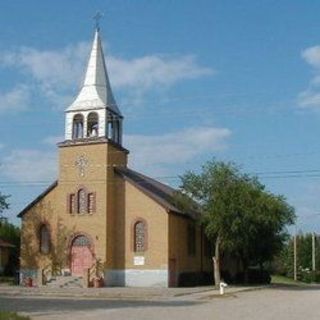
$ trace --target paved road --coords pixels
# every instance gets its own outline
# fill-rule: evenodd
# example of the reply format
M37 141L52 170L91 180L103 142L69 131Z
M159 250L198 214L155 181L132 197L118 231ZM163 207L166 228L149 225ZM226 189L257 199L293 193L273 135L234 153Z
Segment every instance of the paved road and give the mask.
M207 295L170 298L168 301L117 301L113 300L49 298L38 298L0 297L0 309L27 313L37 320L52 320L71 319L82 320L109 319L116 320L121 319L160 320L194 320L232 320L274 320L278 319L285 320L315 320L320 318L320 290L315 288L304 289L300 288L273 288L247 292L243 292L221 298Z

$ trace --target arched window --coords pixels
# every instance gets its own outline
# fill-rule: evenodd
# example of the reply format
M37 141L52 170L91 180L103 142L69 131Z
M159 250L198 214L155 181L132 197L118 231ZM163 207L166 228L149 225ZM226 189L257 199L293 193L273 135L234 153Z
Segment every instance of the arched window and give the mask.
M88 115L87 122L87 136L90 137L97 137L98 135L98 114L94 112L92 112Z
M73 121L73 131L72 135L73 139L83 138L83 116L80 114L78 114L74 116Z
M114 126L113 139L115 142L119 143L119 120L115 120L114 122Z
M113 118L112 114L110 113L108 113L107 120L107 138L113 140L114 125Z
M87 236L82 235L78 236L73 240L72 245L74 246L83 247L85 246L90 247L91 245L90 240L86 237Z
M147 248L147 243L146 234L147 232L146 227L146 223L142 221L137 221L134 225L134 251L137 252L144 252Z
M43 224L40 228L40 232L39 236L40 240L40 252L44 254L48 254L50 251L50 241L51 243L50 237L50 233L47 225Z
M77 203L78 213L86 213L87 209L86 203L87 205L86 193L84 189L80 189L78 192L77 197Z

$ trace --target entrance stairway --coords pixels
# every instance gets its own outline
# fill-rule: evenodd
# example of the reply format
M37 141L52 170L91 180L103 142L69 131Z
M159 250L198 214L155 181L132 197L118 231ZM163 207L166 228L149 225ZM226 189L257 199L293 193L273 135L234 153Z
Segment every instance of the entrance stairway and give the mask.
M52 288L83 288L83 277L79 276L53 276L46 284L47 287Z

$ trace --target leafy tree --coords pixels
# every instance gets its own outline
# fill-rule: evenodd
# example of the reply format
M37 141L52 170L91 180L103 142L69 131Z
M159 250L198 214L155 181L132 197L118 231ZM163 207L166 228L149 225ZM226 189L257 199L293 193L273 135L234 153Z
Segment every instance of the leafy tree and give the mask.
M213 160L205 164L202 168L202 172L198 174L190 171L181 176L182 184L181 189L182 193L191 197L199 204L202 213L206 236L214 243L214 270L215 284L220 285L220 259L221 253L229 253L241 260L245 271L250 263L262 263L271 259L273 255L281 249L282 242L286 239L285 225L293 223L295 217L294 210L286 201L284 197L274 195L266 191L264 186L257 179L241 172L238 166L233 163L226 163Z
M6 195L3 195L0 191L0 218L2 215L2 213L4 210L9 208L9 204L7 200L10 196Z
M9 208L8 198L11 196L3 195L0 191L0 239L7 241L15 246L10 252L9 262L6 268L5 273L11 276L18 267L19 262L20 240L20 228L6 221L8 220L2 216L3 211Z
M297 247L297 257L298 277L300 278L302 273L312 270L312 233L305 233L299 232L296 237ZM276 258L274 262L274 266L275 272L286 276L293 277L293 260L294 262L293 251L294 242L293 237L287 241L279 254ZM320 242L318 237L316 235L315 241L315 245L316 271L320 271Z

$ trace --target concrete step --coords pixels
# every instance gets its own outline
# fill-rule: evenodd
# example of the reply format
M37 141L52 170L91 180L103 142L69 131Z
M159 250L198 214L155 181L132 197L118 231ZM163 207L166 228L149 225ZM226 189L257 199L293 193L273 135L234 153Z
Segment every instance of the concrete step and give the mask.
M46 285L47 287L56 288L83 288L83 277L77 276L53 276L47 283Z

